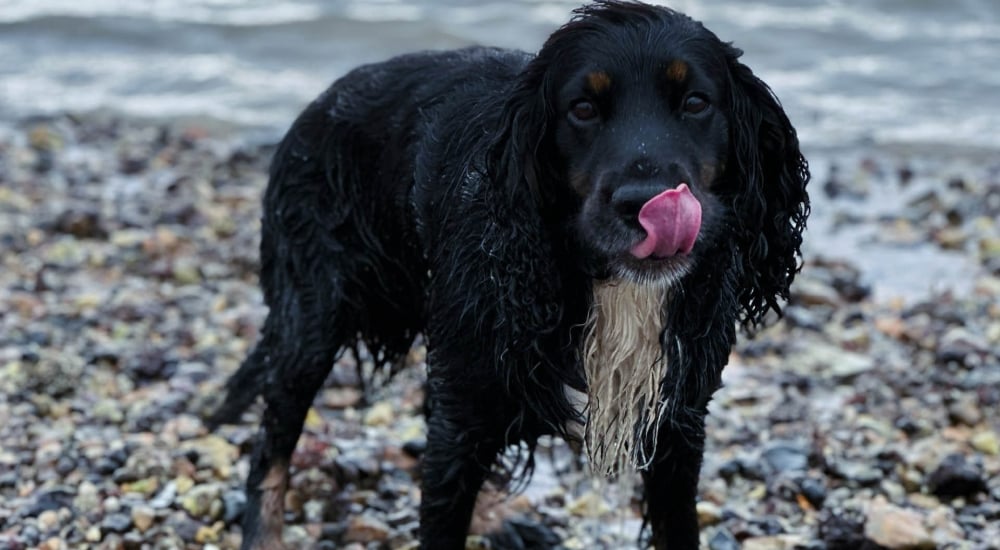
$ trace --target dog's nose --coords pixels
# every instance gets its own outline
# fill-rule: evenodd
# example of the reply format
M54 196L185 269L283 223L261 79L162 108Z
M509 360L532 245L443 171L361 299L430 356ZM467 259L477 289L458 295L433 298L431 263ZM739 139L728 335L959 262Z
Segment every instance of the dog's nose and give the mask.
M623 220L630 224L638 226L638 215L644 204L650 199L666 189L665 185L648 182L637 182L626 184L614 190L611 196L611 205Z

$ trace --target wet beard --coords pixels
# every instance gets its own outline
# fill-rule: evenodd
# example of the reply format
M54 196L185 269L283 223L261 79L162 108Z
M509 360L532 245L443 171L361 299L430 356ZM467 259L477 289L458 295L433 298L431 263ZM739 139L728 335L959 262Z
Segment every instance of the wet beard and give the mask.
M647 467L654 457L659 425L667 405L661 401L661 383L666 374L668 363L660 345L664 308L669 288L669 282L637 283L625 280L595 282L593 305L586 324L583 357L588 386L586 412L585 443L592 470L596 473L609 476Z

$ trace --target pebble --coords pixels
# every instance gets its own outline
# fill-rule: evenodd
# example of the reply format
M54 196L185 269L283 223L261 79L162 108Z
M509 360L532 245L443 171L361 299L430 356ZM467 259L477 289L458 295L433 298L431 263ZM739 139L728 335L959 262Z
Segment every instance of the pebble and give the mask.
M781 535L777 536L753 537L745 539L742 544L742 550L789 550L801 548L803 541L801 537L793 535Z
M167 482L163 488L153 499L148 502L150 506L155 509L162 509L170 507L173 504L178 493L178 487L177 482L172 480Z
M569 513L576 516L589 517L598 517L609 512L610 508L605 500L598 492L591 490L584 493L570 502L567 507Z
M121 508L121 502L119 498L115 496L110 496L105 498L103 502L103 510L107 513L117 513Z
M764 465L772 474L792 472L805 470L808 466L808 452L800 446L792 442L779 441L770 443L762 454L761 458Z
M48 532L56 528L59 524L59 514L54 510L45 510L38 515L37 522L38 527L43 533Z
M711 538L709 542L709 550L741 550L741 545L729 531L724 529L719 529Z
M217 522L210 526L199 526L194 536L195 542L202 544L218 542L220 539L221 532L224 528L224 524L221 522Z
M795 281L792 292L795 302L807 306L838 306L842 303L839 295L836 290L820 281L803 277Z
M873 465L865 463L847 462L843 461L836 464L830 469L845 479L852 481L862 486L870 486L878 484L884 477L883 472Z
M976 396L971 394L962 394L947 408L952 419L957 423L963 424L967 426L976 426L981 422L983 417L978 404L978 400Z
M180 449L197 453L199 467L211 467L219 478L226 478L230 476L232 464L236 462L239 452L237 448L224 439L216 435L208 435L201 438L186 440Z
M699 501L696 506L697 515L699 524L702 528L714 525L718 523L722 520L722 511L718 506L710 502L704 501Z
M939 506L929 511L926 517L925 523L927 527L931 532L932 537L938 547L947 547L955 545L962 542L964 538L964 532L960 525L955 521L954 512L950 509L943 506Z
M900 549L932 549L936 547L935 542L923 524L923 517L918 513L912 510L904 509L889 503L882 496L876 496L869 505L864 530L865 536L872 541L891 550Z
M212 484L210 485L196 485L186 492L181 497L181 507L190 514L193 518L212 517L214 520L217 511L221 511L221 507L216 504L222 494L218 485Z
M354 516L348 521L347 528L344 534L344 540L348 542L357 542L366 543L383 541L388 539L391 529L387 524L375 518L366 515Z
M144 533L152 526L155 520L155 512L152 507L144 505L137 505L132 508L131 513L131 519L133 523L139 531Z
M224 492L222 496L223 504L223 521L227 524L237 523L242 517L247 501L245 492L242 490L229 490Z
M987 455L994 456L1000 455L1000 439L995 431L989 430L984 430L974 434L970 441L971 445L974 449Z
M822 481L811 477L807 477L799 480L799 487L802 494L814 509L818 509L822 508L827 496L827 491L825 486Z
M305 521L309 523L318 523L322 522L327 508L326 502L319 500L309 500L303 504L303 512Z
M92 510L98 507L101 502L99 488L93 483L89 481L83 481L77 489L76 495L73 499L73 508L79 510Z
M120 513L113 513L108 515L107 515L101 523L101 527L104 532L121 533L126 533L132 525L132 519L127 515Z
M363 394L359 389L351 387L338 387L324 390L321 395L321 399L324 406L335 409L343 409L357 406L361 401Z
M947 456L935 470L928 477L928 486L932 493L943 498L968 497L988 490L986 482L980 469L968 462L964 455L958 454L952 454Z
M393 421L394 417L393 407L391 403L383 401L373 404L367 411L364 416L364 424L368 426L387 426Z

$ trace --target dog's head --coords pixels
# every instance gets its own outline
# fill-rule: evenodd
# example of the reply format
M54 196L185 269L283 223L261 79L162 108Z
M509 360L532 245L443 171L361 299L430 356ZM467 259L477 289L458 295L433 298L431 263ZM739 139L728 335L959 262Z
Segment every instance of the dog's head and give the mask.
M580 246L610 275L645 282L676 282L695 270L701 258L731 249L741 280L739 295L746 323L757 323L768 309L778 310L777 297L787 297L788 286L798 267L798 252L809 202L804 188L809 176L795 132L770 89L737 60L742 52L723 42L697 22L669 9L629 2L599 2L577 10L575 18L553 34L524 72L508 105L499 161L507 166L507 177L519 178L542 204L571 204L573 233Z

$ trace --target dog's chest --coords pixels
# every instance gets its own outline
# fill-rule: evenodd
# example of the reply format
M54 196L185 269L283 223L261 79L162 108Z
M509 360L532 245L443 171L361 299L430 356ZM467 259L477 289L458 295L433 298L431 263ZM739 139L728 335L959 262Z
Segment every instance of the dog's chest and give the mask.
M594 287L594 303L587 321L582 352L588 388L586 394L567 388L567 397L586 417L586 425L573 427L585 442L592 467L596 473L612 474L628 468L643 468L651 459L656 443L656 428L666 407L660 389L668 364L660 343L668 287L661 285L647 285L618 281L597 283Z

